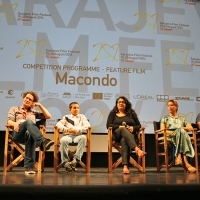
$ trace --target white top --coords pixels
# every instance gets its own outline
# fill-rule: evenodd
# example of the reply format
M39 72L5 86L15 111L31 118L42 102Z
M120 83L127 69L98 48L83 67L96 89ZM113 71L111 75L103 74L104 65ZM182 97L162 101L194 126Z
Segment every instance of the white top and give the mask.
M64 135L68 134L68 135L72 133L68 133L68 129L71 128L75 129L76 131L77 129L77 133L74 135L79 135L86 131L88 128L89 127L91 126L88 120L83 114L79 114L75 116L71 114L70 114L63 116L63 117L56 125L59 129Z

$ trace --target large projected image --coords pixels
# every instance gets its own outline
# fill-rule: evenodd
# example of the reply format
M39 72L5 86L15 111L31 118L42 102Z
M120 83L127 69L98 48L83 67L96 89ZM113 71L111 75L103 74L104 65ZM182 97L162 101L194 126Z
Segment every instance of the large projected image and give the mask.
M77 101L80 105L81 111L90 121L93 133L107 133L106 124L108 113L114 107L116 98L122 95L128 97L137 113L141 123L146 129L146 133L153 133L153 120L159 121L163 115L167 113L166 101L170 99L177 99L180 107L179 114L185 116L189 122L195 122L196 117L200 110L200 96L199 92L200 78L200 42L199 38L200 32L200 1L174 0L69 0L0 0L0 96L1 110L0 119L0 130L5 130L7 112L11 106L20 106L22 102L22 95L24 91L33 90L37 92L41 103L50 111L52 118L47 121L47 131L52 132L57 119L68 113L68 105L73 101Z

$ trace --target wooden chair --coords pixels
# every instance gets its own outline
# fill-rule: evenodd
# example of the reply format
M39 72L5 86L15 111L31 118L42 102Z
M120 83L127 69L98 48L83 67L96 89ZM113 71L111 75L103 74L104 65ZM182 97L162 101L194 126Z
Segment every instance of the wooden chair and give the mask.
M196 123L193 123L191 124L194 129L196 132L196 139L197 153L197 162L198 162L200 155L200 130L197 125ZM200 168L199 164L197 164L198 168L199 171L200 169Z
M54 126L54 171L56 174L61 167L62 167L62 163L60 163L60 154L59 150L60 144L60 135L59 128L56 126ZM86 135L87 139L86 150L86 163L85 163L81 161L78 164L82 166L86 171L88 173L90 172L91 162L91 152L90 148L91 140L91 128L90 126L87 130ZM68 149L68 154L70 158L73 158L73 156L76 152L76 150L73 151L69 150ZM77 146L77 143L72 143L74 144L69 144L69 146Z
M112 129L110 126L108 129L108 172L110 173L117 167L122 163L122 157L121 157L116 161L113 164L113 148L118 151L121 155L122 151L120 144L112 140ZM137 163L136 161L131 155L130 158L129 162L136 168L141 172L145 172L145 157L141 158L138 158L138 159ZM141 150L145 151L145 129L143 128L142 127L137 135L138 137L138 146ZM131 151L131 153L135 153L135 151Z
M167 142L167 138L166 129L161 130L160 127L160 122L156 121L153 121L155 137L156 156L156 161L157 171L159 171L163 168L166 168L166 172L169 172L169 170L173 165L174 167L174 154L175 148L173 144L168 141ZM195 156L195 166L198 170L198 159L197 154L196 135L196 129L194 129L191 131L187 133L189 134L194 148ZM161 160L162 157L164 157L165 158Z
M4 153L4 161L3 170L4 172L8 171L12 171L13 168L17 166L20 162L24 160L25 154L25 150L23 144L17 142L12 140L12 137L11 132L13 128L13 127L6 124L5 140ZM44 165L45 153L39 149L38 152L38 162L36 162L34 167L40 172L44 170ZM45 129L46 123L46 119L43 119L38 121L37 120L36 124L40 130L43 136L47 135L46 134L46 127ZM15 151L16 149L19 153L19 154L15 159Z

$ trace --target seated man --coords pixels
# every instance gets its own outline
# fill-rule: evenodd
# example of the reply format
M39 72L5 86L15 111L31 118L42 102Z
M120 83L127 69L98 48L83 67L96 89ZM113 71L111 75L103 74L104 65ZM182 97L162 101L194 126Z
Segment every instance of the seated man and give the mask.
M39 146L42 151L45 151L49 149L54 143L54 142L49 139L43 137L43 136L40 131L36 125L36 119L48 119L52 116L42 104L38 102L39 99L37 93L36 93L32 91L28 91L23 93L23 99L22 104L21 106L17 106L11 107L8 113L7 122L8 125L13 126L12 139L17 142L24 144L25 144L25 156L24 160L25 174L35 174L34 163L35 165L35 150L36 146ZM32 109L37 106L41 109L39 111Z
M196 121L197 127L200 131L200 113L199 113L196 118Z
M86 146L87 139L85 135L82 135L82 132L86 131L89 126L90 128L90 124L87 119L83 114L79 114L80 110L79 105L77 102L71 102L69 106L69 110L71 114L70 114L63 116L63 119L59 121L56 125L63 134L63 136L60 141L61 145L60 147L61 157L61 161L67 172L75 171L75 169L76 163L80 161L84 151L85 146ZM72 160L71 162L70 159L68 155L68 145L71 143L77 143L77 149Z

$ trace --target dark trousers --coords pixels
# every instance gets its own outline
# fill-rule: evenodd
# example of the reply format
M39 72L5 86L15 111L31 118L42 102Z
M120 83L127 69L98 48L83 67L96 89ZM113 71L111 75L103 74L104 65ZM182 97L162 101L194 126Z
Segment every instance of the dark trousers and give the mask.
M136 150L135 149L136 145L137 146L136 142L134 138L134 135L128 131L125 127L121 127L121 128L116 129L113 134L113 140L119 143L120 143L122 150L122 165L128 165L130 157L130 149Z
M24 167L34 167L35 161L35 150L36 146L38 146L40 147L44 138L35 123L31 120L27 120L20 124L19 131L20 132L17 132L13 131L12 133L13 141L15 141L22 144L25 144L25 154L24 163Z

